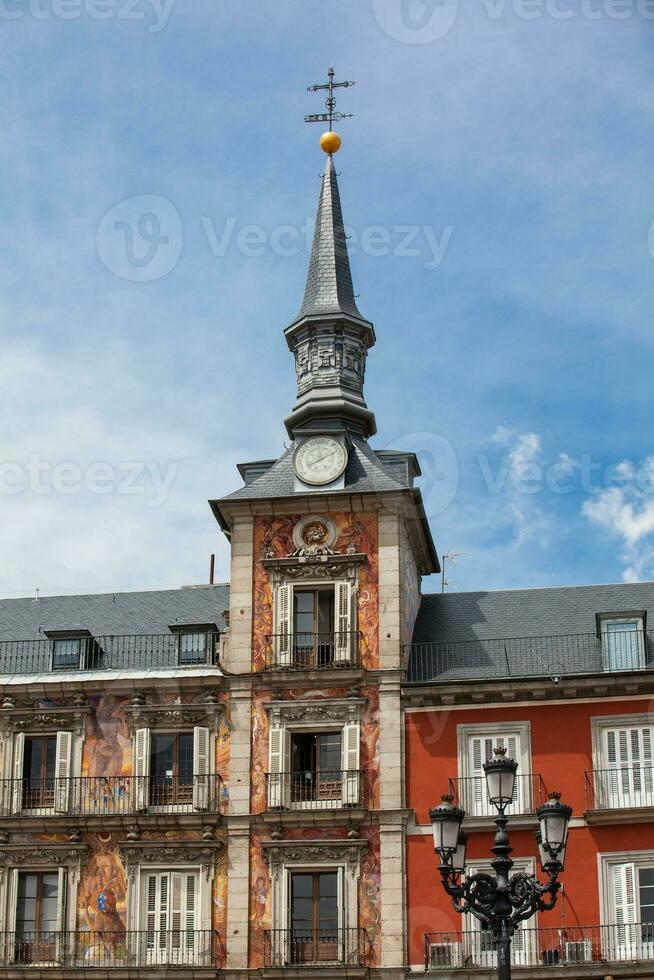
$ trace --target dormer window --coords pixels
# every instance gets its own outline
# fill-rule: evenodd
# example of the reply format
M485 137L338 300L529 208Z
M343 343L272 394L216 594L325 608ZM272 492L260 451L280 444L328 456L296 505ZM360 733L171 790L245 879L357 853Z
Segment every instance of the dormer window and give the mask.
M177 625L169 627L177 636L177 650L178 662L180 666L189 666L209 664L213 663L213 654L214 644L219 634L215 624L195 624L181 626Z
M643 613L602 614L598 617L599 623L605 669L612 672L635 670L643 668L646 662L645 653L645 633L644 626L645 618Z
M96 669L101 666L102 651L88 630L77 628L68 630L46 630L45 632L51 643L51 671L71 671Z
M52 670L76 670L80 668L81 638L61 638L53 640Z

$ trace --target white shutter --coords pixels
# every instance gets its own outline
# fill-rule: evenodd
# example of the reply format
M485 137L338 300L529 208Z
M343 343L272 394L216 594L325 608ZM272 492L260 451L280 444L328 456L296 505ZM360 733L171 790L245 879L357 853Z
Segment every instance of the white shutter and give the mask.
M360 726L358 722L349 722L343 726L342 739L342 801L344 805L357 805L361 803L359 785L360 777L359 773L360 761Z
M289 741L285 727L271 727L269 737L269 808L288 807L288 802L290 782L290 774L288 770L288 745Z
M609 771L606 780L606 799L601 800L605 807L631 806L649 806L653 804L654 788L653 749L653 726L636 726L605 730L606 765Z
M625 863L612 866L611 874L615 920L617 927L615 931L615 940L621 952L620 959L629 954L629 949L635 943L636 931L633 927L637 920L636 895L636 871L634 863Z
M13 963L16 959L17 950L19 949L18 945L15 941L15 937L17 913L18 889L18 878L19 872L18 868L8 869L8 884L6 918L6 926L7 932L4 938L4 942L0 948L5 963Z
M149 804L150 760L150 730L146 728L136 730L134 744L134 766L135 798L136 810L142 811L147 809Z
M197 810L208 810L209 806L210 740L209 729L204 727L194 727L193 783L193 807Z
M277 587L275 599L275 621L274 628L275 666L289 666L292 662L292 647L293 643L292 630L292 618L293 596L292 585L286 584Z
M22 810L23 802L24 757L25 738L25 734L21 732L14 735L13 770L13 775L11 809L13 813L18 813Z
M65 954L68 948L72 948L72 943L68 944L67 928L66 930L67 920L66 910L67 904L67 869L61 866L58 870L57 915L56 929L57 933L56 942L56 958L60 964L64 959Z
M202 951L201 943L196 942L195 930L196 928L196 876L193 874L185 874L186 882L184 916L184 927L185 931L184 944L186 952L186 963L192 962L198 964L198 959L201 955Z
M72 733L67 731L58 731L56 742L54 808L56 812L63 813L67 812L69 806L72 739Z
M505 748L508 756L521 763L521 746L519 733L510 732L493 736L475 735L469 736L468 762L469 770L464 792L460 793L463 807L473 816L495 816L495 809L488 799L485 776L483 765L494 757L494 749L498 747ZM520 777L528 774L521 773L519 768L515 786L514 800L511 806L514 813L525 812L525 804L529 805L532 801L524 799Z
M352 634L352 610L353 592L351 582L339 582L335 587L335 637L334 660L338 664L352 660L353 639Z

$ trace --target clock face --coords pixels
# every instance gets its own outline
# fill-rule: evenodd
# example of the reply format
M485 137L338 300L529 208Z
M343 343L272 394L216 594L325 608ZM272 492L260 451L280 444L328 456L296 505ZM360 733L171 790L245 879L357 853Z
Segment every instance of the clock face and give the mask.
M339 441L331 437L320 436L308 439L300 444L294 455L294 466L296 474L301 481L310 485L324 485L334 482L343 472L347 464L348 456L345 446Z

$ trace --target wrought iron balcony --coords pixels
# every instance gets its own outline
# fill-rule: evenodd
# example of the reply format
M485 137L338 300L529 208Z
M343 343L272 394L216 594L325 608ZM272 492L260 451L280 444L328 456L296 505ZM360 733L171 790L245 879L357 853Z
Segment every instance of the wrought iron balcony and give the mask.
M359 666L360 662L361 634L357 631L280 634L267 636L265 654L264 670L330 670L345 669Z
M221 814L224 807L223 781L219 775L195 775L187 779L161 779L157 777L127 776L0 780L0 796L3 814L26 817L50 817L62 814L84 817L100 816L104 818L148 812L160 814L170 813L197 812Z
M631 808L641 808L654 807L654 765L635 765L626 767L589 771L585 773L586 811L611 810L623 810Z
M485 776L454 778L449 779L449 791L466 813L466 817L493 818L497 815L496 807L489 801ZM545 787L540 774L528 774L518 773L516 777L513 801L507 808L507 813L512 816L533 814L546 799Z
M318 772L306 771L287 773L266 773L268 809L319 810L359 806L362 802L362 773L358 770L331 770Z
M174 930L162 931L153 929L138 931L86 931L72 932L28 931L24 930L0 933L0 964L5 967L39 971L43 968L67 969L77 971L117 968L155 968L160 972L163 968L218 967L223 965L223 947L218 934L211 930Z
M596 926L573 926L533 929L520 927L515 934L512 947L512 958L515 966L542 967L545 976L548 968L566 966L579 968L581 964L633 962L654 960L654 923L637 923ZM487 969L495 975L497 956L491 934L478 929L465 932L456 931L425 934L425 969L429 972L437 972L450 976L460 971L465 976L470 969Z
M591 675L654 669L654 632L638 630L605 636L590 633L498 638L410 644L405 650L408 662L408 681L415 683L443 683L530 677L547 677L556 679L571 675Z
M361 928L339 929L321 928L323 929L274 929L265 932L264 961L266 967L280 968L295 967L364 967L368 965L370 950L366 930Z
M79 638L62 650L57 650L54 639L0 641L0 674L44 674L63 671L82 671L179 668L218 665L219 633L212 632L194 635L194 643L186 650L180 634L99 636Z

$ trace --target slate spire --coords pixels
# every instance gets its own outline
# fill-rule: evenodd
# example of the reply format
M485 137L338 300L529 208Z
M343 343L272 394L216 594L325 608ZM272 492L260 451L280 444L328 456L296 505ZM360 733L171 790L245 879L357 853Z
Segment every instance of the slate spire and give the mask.
M297 378L297 403L285 422L289 434L295 438L303 430L345 429L357 437L366 439L377 431L374 415L367 407L363 395L367 350L375 344L374 326L359 312L354 294L337 179L332 152L327 149L328 154L321 187L312 247L303 302L297 316L285 332L288 345L295 357Z
M330 153L326 161L319 200L314 235L303 303L296 319L308 316L341 313L362 319L355 300L338 186L333 157Z

